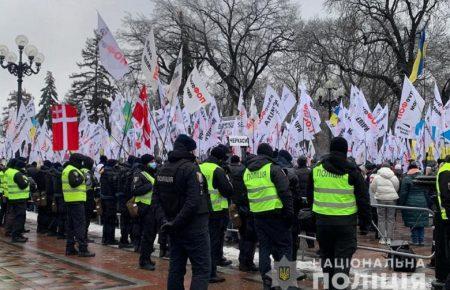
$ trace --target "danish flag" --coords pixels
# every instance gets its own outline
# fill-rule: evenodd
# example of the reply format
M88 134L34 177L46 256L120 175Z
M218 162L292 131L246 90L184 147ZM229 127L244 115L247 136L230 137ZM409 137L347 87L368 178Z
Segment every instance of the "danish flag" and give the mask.
M133 111L132 115L137 122L139 127L138 129L142 129L142 140L144 144L147 148L151 148L151 128L149 120L149 114L148 99L147 90L144 84L141 90L139 98L137 102ZM136 142L136 147L139 149L141 146L141 140Z
M64 104L52 106L51 110L52 114L52 121L53 143L53 151L68 150L77 151L79 148L78 119L77 118L77 108L74 106Z

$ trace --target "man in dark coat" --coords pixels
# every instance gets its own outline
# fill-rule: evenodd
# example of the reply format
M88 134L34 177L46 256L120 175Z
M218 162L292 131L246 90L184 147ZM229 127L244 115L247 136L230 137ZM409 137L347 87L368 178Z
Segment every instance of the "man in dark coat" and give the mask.
M170 290L175 289L184 289L184 278L188 258L192 266L192 276L190 289L203 290L208 288L211 266L210 247L210 242L208 230L208 216L211 208L206 185L196 163L196 158L193 152L196 148L196 142L191 138L183 134L178 136L174 144L174 150L168 154L168 160L158 172L154 188L152 203L161 214L167 222L161 227L161 231L169 233L171 243L169 272L167 288Z

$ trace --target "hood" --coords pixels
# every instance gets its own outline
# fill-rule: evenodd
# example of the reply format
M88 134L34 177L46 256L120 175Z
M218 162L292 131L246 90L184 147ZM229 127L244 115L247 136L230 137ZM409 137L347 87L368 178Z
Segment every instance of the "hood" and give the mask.
M268 163L275 163L273 159L267 156L263 155L258 155L253 158L249 160L248 159L247 167L250 171L254 171L258 170Z
M283 168L293 168L293 167L292 163L287 160L287 159L282 156L278 155L277 159L277 163Z
M185 150L174 150L168 153L168 161L174 163L172 162L176 162L182 159L186 159L190 160L194 162L196 159L195 155Z
M217 165L221 166L222 164L221 160L220 160L214 156L210 155L212 156L210 156L203 162L212 163L213 163Z
M377 172L378 175L386 179L390 179L395 176L395 174L390 168L386 167L381 167Z
M349 161L346 156L345 154L338 152L331 152L331 153L327 155L323 158L321 162L325 170L326 170L332 173L340 175L346 174L356 169L357 169L357 165L354 163Z

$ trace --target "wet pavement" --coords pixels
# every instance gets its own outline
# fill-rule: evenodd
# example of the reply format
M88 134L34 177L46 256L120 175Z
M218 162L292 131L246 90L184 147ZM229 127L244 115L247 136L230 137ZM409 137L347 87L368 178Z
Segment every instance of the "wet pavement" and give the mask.
M35 214L29 213L26 227L32 231L26 235L31 239L25 244L12 244L9 238L5 237L2 230L0 236L0 289L156 289L160 290L165 289L168 270L168 260L153 257L156 264L156 271L150 272L138 268L138 254L130 250L119 249L115 246L105 246L100 244L100 227L95 224L91 226L90 237L96 241L89 245L90 250L96 253L96 257L90 258L68 257L64 255L65 241L36 233ZM238 251L235 247L228 245L224 251L226 256L233 260L233 267L219 268L219 273L227 279L225 283L210 285L209 289L262 289L259 275L239 272L237 268L237 257ZM387 255L370 251L358 250L354 257L366 263L360 262L360 266L352 271L353 275L367 276L384 273L389 275L394 272L389 268L384 267ZM316 253L317 249L307 249L306 244L302 240L297 267L307 274L307 279L299 283L300 288L308 290L314 289L313 284L314 275L321 272L320 265ZM424 267L430 260L422 260L416 273L423 273L426 278L425 285L415 286L414 290L428 289L434 274L434 270ZM431 229L426 230L426 246L413 248L416 253L427 255L431 254ZM374 247L388 247L379 245L374 239L373 233L366 236L358 236L359 244ZM408 240L409 231L398 224L395 238ZM188 269L185 282L187 290L190 282L190 269ZM369 288L365 289L385 289L383 288ZM366 264L371 258L371 264ZM354 289L363 289L359 286Z

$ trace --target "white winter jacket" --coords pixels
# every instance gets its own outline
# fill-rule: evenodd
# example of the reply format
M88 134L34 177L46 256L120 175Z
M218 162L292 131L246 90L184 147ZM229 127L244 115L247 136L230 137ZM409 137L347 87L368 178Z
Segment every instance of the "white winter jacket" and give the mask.
M381 167L378 171L374 176L370 184L370 189L369 187L372 204L374 199L384 201L394 201L398 199L399 181L392 170L386 167Z

